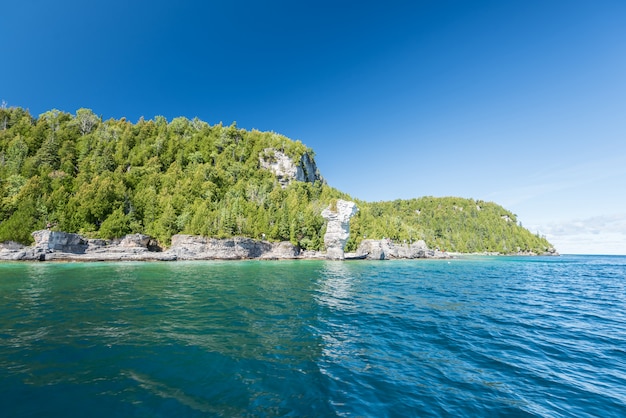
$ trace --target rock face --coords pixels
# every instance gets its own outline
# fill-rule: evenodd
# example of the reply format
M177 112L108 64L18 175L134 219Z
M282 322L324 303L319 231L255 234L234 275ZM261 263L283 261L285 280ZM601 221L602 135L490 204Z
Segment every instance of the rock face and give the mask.
M543 255L555 256L559 256L560 255L556 249L557 248L551 247L549 247Z
M297 163L291 158L282 152L271 148L266 148L259 157L260 166L273 172L276 176L283 189L293 181L312 182L323 180L314 161L314 160L305 152Z
M52 261L56 260L89 261L152 260L169 260L176 259L172 255L155 251L155 248L149 248L151 238L146 235L138 234L128 235L120 240L87 239L77 234L58 231L41 230L32 233L35 243L31 247L4 246L0 250L0 260L9 260Z
M299 249L288 242L270 243L272 242L254 240L249 238L237 237L229 239L218 239L179 234L172 237L172 245L168 252L174 255L180 260L199 260L220 259L224 260L243 259L291 259L296 258L299 254Z
M32 232L36 243L29 247L13 242L0 242L0 260L33 261L154 261L201 260L280 259L321 259L356 259L365 258L371 260L407 259L428 258L454 258L450 253L428 249L424 241L420 240L410 244L397 244L387 239L379 240L363 239L356 253L345 255L343 250L349 236L349 220L358 210L353 202L338 200L335 208L330 206L322 212L322 216L328 221L327 230L324 240L327 250L326 254L316 251L303 251L289 242L270 242L241 237L226 239L218 239L187 235L173 235L172 246L164 252L151 237L141 234L132 234L116 240L88 239L77 234L46 230ZM554 248L549 248L543 255L559 255ZM533 253L518 252L518 255L537 255ZM488 254L484 255L498 255L498 253Z
M121 247L128 248L136 247L141 248L145 248L147 249L151 241L151 237L147 235L143 234L128 234L117 244Z
M84 253L88 246L87 240L77 234L46 230L42 230L38 231L34 231L32 235L35 241L35 247L43 250L44 251L51 250L72 253Z
M351 217L357 213L358 209L355 203L350 201L338 200L335 205L332 204L321 212L322 217L327 220L327 228L324 237L324 243L326 248L327 254L326 258L336 260L345 259L344 251L345 245L349 237L349 221Z
M131 234L117 240L87 239L77 234L55 231L43 230L32 233L35 240L34 245L27 247L11 242L0 244L0 260L51 261L167 261L180 260L286 259L299 258L300 249L288 242L273 243L238 237L227 239L216 239L186 235L173 235L172 246L166 251L162 251L150 236L141 234Z
M357 256L361 256L366 255L366 259L377 260L402 259L431 258L451 258L447 253L436 250L430 250L422 239L410 244L396 244L387 239L377 240L366 239L362 241L356 253Z

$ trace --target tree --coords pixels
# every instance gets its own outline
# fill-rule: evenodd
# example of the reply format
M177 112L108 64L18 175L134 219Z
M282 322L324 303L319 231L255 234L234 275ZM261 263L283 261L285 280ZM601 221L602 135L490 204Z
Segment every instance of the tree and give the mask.
M129 216L125 214L122 208L116 208L105 220L100 227L99 232L99 236L102 238L114 238L121 237L131 232L130 224L131 220Z
M26 158L28 154L28 147L27 143L23 140L19 134L10 142L10 143L6 153L6 164L8 168L10 173L18 174L19 173Z
M100 119L95 115L91 109L81 108L76 111L74 119L74 124L78 127L80 132L83 136L89 133L97 126L100 121Z
M9 113L7 110L7 102L3 99L0 105L0 115L2 130L6 130L7 128L8 123L9 119Z
M110 238L130 232L144 232L166 243L178 232L225 237L237 234L271 240L288 240L307 249L321 249L324 230L323 209L339 198L353 200L350 196L319 181L312 183L293 182L283 190L272 172L259 168L259 156L281 150L296 162L306 155L311 160L314 153L303 144L272 132L247 131L236 126L210 125L197 119L175 118L169 124L163 116L131 123L123 119L102 121L89 109L79 108L74 116L57 110L45 112L36 120L25 109L0 107L0 238L29 241L32 230L53 221L63 230ZM494 203L450 197L436 198L428 197L372 203L357 201L360 212L352 219L349 249L355 250L363 239L389 237L398 241L424 239L429 246L472 251L499 250L514 251L518 248L541 252L551 245L543 237L532 235L517 222L515 215Z

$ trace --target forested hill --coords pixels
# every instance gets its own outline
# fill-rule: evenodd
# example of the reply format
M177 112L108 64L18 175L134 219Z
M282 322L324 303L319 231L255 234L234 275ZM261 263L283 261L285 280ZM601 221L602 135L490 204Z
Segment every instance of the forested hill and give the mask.
M284 182L270 169L263 167L260 159L288 158L295 162L313 160L313 151L301 143L272 132L246 131L235 126L211 125L197 119L176 118L169 122L163 116L131 123L123 118L103 121L89 109L80 109L74 114L53 110L34 117L22 108L0 108L0 241L32 242L31 232L45 227L102 238L113 238L136 232L149 234L167 246L173 234L182 233L215 237L245 236L273 240L288 240L306 249L323 249L324 221L320 213L334 198L354 199L318 180ZM519 225L514 215L496 204L468 199L427 197L413 200L369 203L356 200L360 211L352 220L348 250L355 248L362 239L387 237L398 241L424 239L429 247L463 252L494 251L505 253L521 251L543 252L551 246L545 239L534 235Z

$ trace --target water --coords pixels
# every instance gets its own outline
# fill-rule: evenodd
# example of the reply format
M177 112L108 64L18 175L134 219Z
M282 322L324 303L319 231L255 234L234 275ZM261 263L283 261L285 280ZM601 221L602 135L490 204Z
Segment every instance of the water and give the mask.
M8 263L0 264L0 415L9 417L42 416L136 416L140 417L203 416L544 416L549 417L626 416L626 257L565 256L553 258L486 258L377 262L282 261L141 263Z

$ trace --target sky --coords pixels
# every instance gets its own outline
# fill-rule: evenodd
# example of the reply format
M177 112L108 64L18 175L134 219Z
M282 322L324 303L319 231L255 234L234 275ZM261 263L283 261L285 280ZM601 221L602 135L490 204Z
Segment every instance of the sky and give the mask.
M525 227L546 236L560 253L626 254L626 4L623 0L397 1L260 1L110 0L105 2L22 0L5 3L0 14L0 98L10 106L27 107L34 116L54 108L71 113L87 107L105 119L126 117L130 121L157 116L199 118L211 124L236 122L239 128L273 131L301 141L315 151L317 165L329 184L366 202L430 196L455 196L495 202L514 212Z

